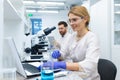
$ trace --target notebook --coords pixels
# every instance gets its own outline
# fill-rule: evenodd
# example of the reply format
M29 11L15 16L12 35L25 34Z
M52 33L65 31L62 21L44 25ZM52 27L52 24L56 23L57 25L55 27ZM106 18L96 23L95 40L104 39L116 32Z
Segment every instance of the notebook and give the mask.
M6 44L6 49L11 49L8 51L12 51L8 53L11 53L11 56L13 56L13 60L15 61L15 65L17 69L17 72L26 78L28 77L40 75L40 72L37 68L38 65L39 67L40 63L41 62L22 62L20 56L18 52L13 38L12 37L8 37L4 39L4 40ZM61 69L58 69L54 70L54 72L58 72L62 70Z

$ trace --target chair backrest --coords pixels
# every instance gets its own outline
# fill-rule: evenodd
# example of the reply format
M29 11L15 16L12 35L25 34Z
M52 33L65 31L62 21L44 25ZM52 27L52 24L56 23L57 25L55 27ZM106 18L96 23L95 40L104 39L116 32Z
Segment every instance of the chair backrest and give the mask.
M99 59L98 66L98 72L100 75L101 80L115 80L116 76L117 70L116 66L113 64L114 63L109 60L103 59Z

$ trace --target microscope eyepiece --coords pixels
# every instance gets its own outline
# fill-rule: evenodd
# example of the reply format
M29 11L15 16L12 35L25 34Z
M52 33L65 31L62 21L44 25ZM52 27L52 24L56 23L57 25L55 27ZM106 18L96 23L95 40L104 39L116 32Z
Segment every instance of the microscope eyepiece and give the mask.
M52 31L56 29L56 27L54 26L50 28L45 28L47 29L43 30L45 34L46 35L50 34Z

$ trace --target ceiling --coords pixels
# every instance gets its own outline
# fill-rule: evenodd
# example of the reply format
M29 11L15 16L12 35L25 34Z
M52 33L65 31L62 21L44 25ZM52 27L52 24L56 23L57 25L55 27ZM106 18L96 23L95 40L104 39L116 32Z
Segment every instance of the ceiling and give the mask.
M32 13L37 12L44 11L48 10L46 11L58 11L67 10L71 8L72 6L77 5L81 5L84 1L88 1L86 0L24 0L24 4L25 8L27 13L31 13L32 11ZM54 3L55 1L55 4L51 5L51 3L46 5L43 3L40 2L50 2ZM31 1L35 3L25 3L26 2L30 2ZM56 4L58 3L61 3L61 5Z

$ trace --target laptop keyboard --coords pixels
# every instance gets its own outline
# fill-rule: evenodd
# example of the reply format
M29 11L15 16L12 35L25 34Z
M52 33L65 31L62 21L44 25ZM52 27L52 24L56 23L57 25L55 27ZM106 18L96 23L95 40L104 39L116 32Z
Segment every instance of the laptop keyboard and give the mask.
M26 63L22 63L24 69L27 75L27 77L28 77L36 75L40 75L40 71L37 69L38 68L30 64ZM62 69L55 69L54 72L55 73L62 71Z
M30 64L24 63L23 65L24 69L32 73L39 73L40 71L34 66Z

